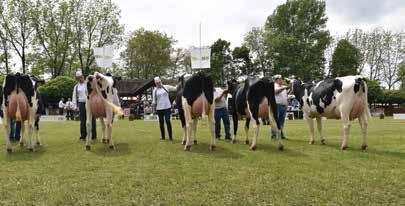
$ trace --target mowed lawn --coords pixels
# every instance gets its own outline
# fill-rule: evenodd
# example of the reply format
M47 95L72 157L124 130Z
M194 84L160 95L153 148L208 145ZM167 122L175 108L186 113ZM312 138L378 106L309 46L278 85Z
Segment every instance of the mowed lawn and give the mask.
M374 119L370 124L369 131L368 152L360 151L360 130L357 120L353 122L348 151L340 151L342 130L340 121L330 120L324 121L324 132L327 139L325 145L319 145L319 134L314 145L308 145L308 130L304 120L286 121L286 132L288 139L285 143L285 151L278 151L275 142L269 140L269 126L261 127L259 142L257 151L249 151L247 146L243 144L243 123L241 122L238 141L235 145L223 140L218 142L216 151L208 151L208 124L199 122L198 136L199 144L191 148L191 152L184 152L180 143L182 132L179 121L174 121L175 142L163 142L159 140L159 128L157 122L132 121L116 121L113 132L117 150L111 151L99 141L93 144L91 151L86 151L83 143L78 140L78 122L43 122L41 132L44 146L33 153L14 144L12 155L6 155L3 128L1 133L0 172L0 205L405 205L405 122L389 118L384 120Z

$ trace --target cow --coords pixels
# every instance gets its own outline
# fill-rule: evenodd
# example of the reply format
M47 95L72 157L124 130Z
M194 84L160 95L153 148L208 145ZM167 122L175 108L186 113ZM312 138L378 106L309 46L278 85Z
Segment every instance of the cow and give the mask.
M185 81L183 76L180 79L180 83L177 88L176 104L178 107L179 115L184 131L183 139L182 143L185 151L190 151L191 147L191 136L193 136L194 144L198 144L195 138L196 129L198 120L198 118L204 115L208 115L208 122L211 135L211 141L209 147L210 150L214 150L216 146L215 132L214 123L215 125L214 114L215 107L214 102L214 89L213 82L210 76L203 72L198 72Z
M115 87L114 78L110 75L104 75L100 73L96 72L92 75L89 75L86 79L87 88L86 109L87 122L86 123L87 128L86 147L86 151L91 149L90 145L91 123L92 118L99 118L102 128L102 142L109 144L109 149L114 149L114 145L112 139L112 126L113 122L114 114L123 115L123 111L119 105L119 101L117 89Z
M346 76L331 79L327 79L317 82L318 83L312 82L306 83L298 79L294 78L290 80L290 94L293 94L299 102L310 130L310 139L309 144L314 144L314 127L313 118L316 118L317 122L317 128L320 135L320 140L321 144L325 144L325 139L322 132L322 117L325 117L329 119L342 119L343 125L343 139L341 149L344 150L348 148L348 144L350 125L350 121L358 118L361 127L362 135L362 150L366 150L367 146L366 137L367 139L367 129L368 123L371 117L368 105L366 80L361 76Z
M259 118L269 118L273 131L275 131L278 142L278 149L283 151L284 147L280 137L281 133L280 126L277 114L277 105L275 99L274 82L266 78L256 79L251 79L247 78L244 83L240 84L235 80L231 80L227 82L228 92L232 95L231 106L233 108L231 114L232 114L234 129L232 143L236 142L236 137L238 126L238 119L242 116L246 117L245 130L245 143L249 144L248 132L250 120L254 119L254 138L250 148L252 150L257 150L257 142L259 131L260 122Z
M10 132L10 125L11 119L15 119L16 122L21 122L21 129L20 146L24 145L23 139L25 127L24 122L28 121L28 135L29 139L28 146L29 151L34 152L34 145L32 141L32 134L35 133L37 147L42 145L39 134L39 121L41 113L43 109L43 105L41 97L37 89L37 81L39 81L36 77L18 73L15 74L8 74L3 83L2 109L3 113L3 125L5 129L6 139L7 144L6 149L8 153L12 153L12 146L9 138Z

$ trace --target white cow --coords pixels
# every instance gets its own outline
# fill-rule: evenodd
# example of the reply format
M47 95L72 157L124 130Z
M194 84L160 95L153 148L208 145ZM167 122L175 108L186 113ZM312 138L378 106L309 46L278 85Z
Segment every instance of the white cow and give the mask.
M314 144L314 127L313 118L316 118L318 130L320 134L320 138L321 144L324 144L325 139L322 133L322 116L331 119L342 119L344 132L341 148L343 150L347 149L349 136L350 125L350 121L358 118L361 127L362 135L362 145L361 147L364 151L367 147L367 129L368 123L371 117L368 106L367 93L367 85L365 79L360 76L346 76L333 79L328 79L315 83L304 83L300 80L294 79L290 80L290 92L299 100L306 120L309 126L311 136L309 144Z
M96 72L94 74L87 77L87 85L88 93L86 101L87 123L86 121L87 127L86 149L90 151L90 145L91 123L92 117L99 118L102 126L103 143L109 143L110 149L114 149L114 145L112 139L112 134L113 114L123 115L123 110L119 107L119 102L117 90L114 86L114 79L110 76L104 75L100 73Z

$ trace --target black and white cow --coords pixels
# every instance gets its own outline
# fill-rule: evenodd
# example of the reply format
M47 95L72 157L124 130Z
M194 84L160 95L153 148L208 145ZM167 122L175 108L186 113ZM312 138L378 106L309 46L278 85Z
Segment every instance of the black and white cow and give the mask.
M274 86L275 83L265 78L261 79L247 79L243 84L239 84L236 80L227 81L228 90L232 96L231 107L233 108L232 112L234 131L232 142L235 143L238 125L238 118L242 116L246 117L245 130L246 139L244 143L249 144L248 132L250 119L254 119L254 137L252 145L250 147L251 150L255 150L257 146L257 141L260 123L259 118L264 118L268 117L271 123L271 125L276 134L278 141L278 148L282 151L284 147L280 136L281 134L279 121L277 115L276 116L277 106L275 99Z
M202 72L198 72L186 80L182 77L178 86L177 91L176 104L179 112L179 116L181 120L184 131L183 140L182 144L184 144L184 150L189 151L191 147L191 136L193 136L194 144L198 143L196 142L195 136L198 118L204 115L208 115L208 122L211 135L211 142L209 148L211 151L216 147L215 130L214 126L215 122L214 117L214 113L215 107L213 99L214 99L214 89L213 82L210 76Z
M24 122L28 121L28 134L29 138L28 147L30 151L34 151L34 146L32 140L32 134L35 133L37 146L41 146L41 143L39 135L39 121L41 113L43 109L43 104L42 99L38 91L36 86L38 79L33 76L24 75L24 74L17 73L15 74L8 74L3 83L2 109L3 113L3 125L5 129L7 148L8 153L12 153L12 146L9 138L10 132L10 125L11 119L15 119L16 122L21 122L21 132L20 145L24 146L23 140L25 127Z
M90 75L86 78L87 82L87 92L88 92L86 101L87 123L86 121L87 127L86 150L90 150L91 121L93 117L99 118L102 128L102 143L109 143L110 149L114 149L114 145L112 139L112 126L113 122L114 114L122 115L123 112L119 105L119 101L117 89L115 87L114 80L111 75L104 75L100 73L96 72L92 75ZM105 117L106 121L103 121Z
M341 148L344 151L348 146L348 142L350 126L350 121L358 118L362 132L362 148L364 151L367 147L366 137L367 139L367 128L371 115L368 107L367 92L367 85L365 79L360 76L346 76L333 79L328 79L315 83L305 83L300 80L294 79L290 80L291 93L298 99L304 113L304 117L308 123L311 135L309 144L314 144L314 127L313 118L316 118L317 122L317 127L320 134L320 138L321 144L324 144L325 139L322 133L322 116L331 119L342 119L344 132Z

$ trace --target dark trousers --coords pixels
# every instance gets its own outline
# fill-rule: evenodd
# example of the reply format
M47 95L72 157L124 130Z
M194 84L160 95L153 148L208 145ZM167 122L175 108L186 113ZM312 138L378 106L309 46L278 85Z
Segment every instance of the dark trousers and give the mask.
M73 110L69 109L67 110L67 114L66 117L68 121L70 118L70 120L74 120Z
M171 109L169 108L170 109L161 110L157 110L157 113L159 118L159 122L161 134L161 139L165 140L165 131L164 122L165 120L167 127L170 141L171 139L172 141L172 131L171 118L170 120L171 114Z
M80 139L86 139L87 134L86 123L87 117L85 103L80 102L78 103L79 107L80 125ZM96 134L96 120L93 116L92 121L92 138L93 140L96 139L97 135Z
M11 119L10 124L10 133L9 137L10 141L19 141L21 137L21 122L17 122L13 119Z
M287 110L287 106L283 105L277 104L277 114L278 118L281 128L281 138L284 139L285 139L285 136L283 131L284 127L285 119ZM276 135L274 131L272 129L272 139L275 139L276 137Z
M230 122L228 112L226 108L218 108L220 109L215 109L215 130L216 138L218 138L219 139L221 135L221 118L223 122L225 129L225 139L230 139Z

